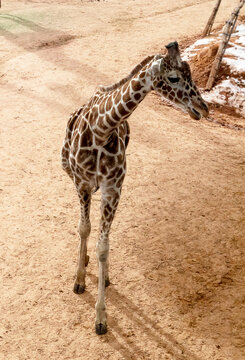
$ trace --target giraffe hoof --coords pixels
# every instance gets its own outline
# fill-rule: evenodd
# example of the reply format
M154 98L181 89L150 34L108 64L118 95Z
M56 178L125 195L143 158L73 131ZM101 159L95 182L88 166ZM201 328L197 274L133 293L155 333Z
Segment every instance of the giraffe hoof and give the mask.
M105 279L105 287L108 287L110 284L110 280L109 279Z
M100 323L95 325L95 330L97 335L102 335L106 333L107 333L107 325L105 324Z
M89 258L90 258L87 254L85 257L85 267L87 267L89 262Z
M85 285L82 285L75 283L73 288L73 292L77 294L82 294L85 290Z

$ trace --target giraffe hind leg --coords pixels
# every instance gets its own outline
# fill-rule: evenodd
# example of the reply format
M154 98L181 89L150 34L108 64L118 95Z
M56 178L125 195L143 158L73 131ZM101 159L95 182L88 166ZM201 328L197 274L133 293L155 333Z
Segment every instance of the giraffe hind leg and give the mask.
M109 245L109 233L110 229L116 210L119 201L120 195L120 189L114 190L116 189L102 189L101 219L100 226L100 234L99 239L97 243L96 249L96 253L98 261L99 269L98 296L95 308L96 312L95 330L98 335L106 334L107 330L107 321L105 301L105 287L109 285L108 267Z
M73 289L74 293L80 294L84 292L85 288L85 280L86 272L85 268L88 264L89 260L89 256L87 254L87 240L91 231L90 214L91 192L88 190L78 190L78 194L80 202L81 212L81 216L78 229L80 238L80 244L79 251L78 264L75 281Z

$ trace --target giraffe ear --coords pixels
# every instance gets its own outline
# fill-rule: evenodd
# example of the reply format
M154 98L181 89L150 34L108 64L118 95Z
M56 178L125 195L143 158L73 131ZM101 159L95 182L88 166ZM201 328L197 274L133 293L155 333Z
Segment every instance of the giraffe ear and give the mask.
M151 73L153 77L157 75L160 71L161 65L161 59L157 54L154 58L154 61L152 62L151 69Z
M153 77L157 75L157 74L162 71L161 70L162 64L164 57L162 54L156 54L154 57L151 68L151 73Z
M181 67L182 63L181 57L180 56L179 47L177 41L173 42L172 42L167 45L166 46L166 47L168 51L168 56L170 60L170 63L175 67Z
M154 61L157 60L164 58L163 57L163 55L161 54L156 54L154 57Z

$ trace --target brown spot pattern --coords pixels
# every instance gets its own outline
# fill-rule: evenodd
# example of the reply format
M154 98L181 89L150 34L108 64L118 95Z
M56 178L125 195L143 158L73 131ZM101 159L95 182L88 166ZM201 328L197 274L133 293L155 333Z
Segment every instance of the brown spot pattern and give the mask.
M141 99L141 94L140 93L136 93L134 96L135 100L138 101Z
M126 92L123 96L123 100L125 104L130 98L130 88L128 87Z
M180 90L178 90L177 93L177 97L181 99L182 99L183 95L183 92Z
M88 147L92 146L93 142L92 139L92 135L91 131L87 125L87 128L82 134L80 138L80 146L83 147Z
M139 81L132 80L131 83L132 88L134 92L140 91L142 88L143 87Z
M120 103L118 106L118 110L120 114L122 117L128 115L128 112L122 104Z
M132 101L128 101L126 104L127 108L130 110L132 110L136 107L136 103Z

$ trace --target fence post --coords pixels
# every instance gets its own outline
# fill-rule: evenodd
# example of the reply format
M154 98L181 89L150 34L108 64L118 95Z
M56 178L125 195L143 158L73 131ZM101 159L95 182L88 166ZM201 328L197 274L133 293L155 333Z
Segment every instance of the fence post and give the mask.
M208 35L210 35L211 30L217 13L221 2L223 0L217 0L216 4L211 15L203 32L202 37L204 37Z
M208 81L206 86L206 90L211 90L219 70L221 62L225 52L228 43L235 26L240 10L243 6L245 2L245 0L240 0L240 4L235 8L226 24L223 29L222 38L222 40L217 53L213 64L211 70Z

